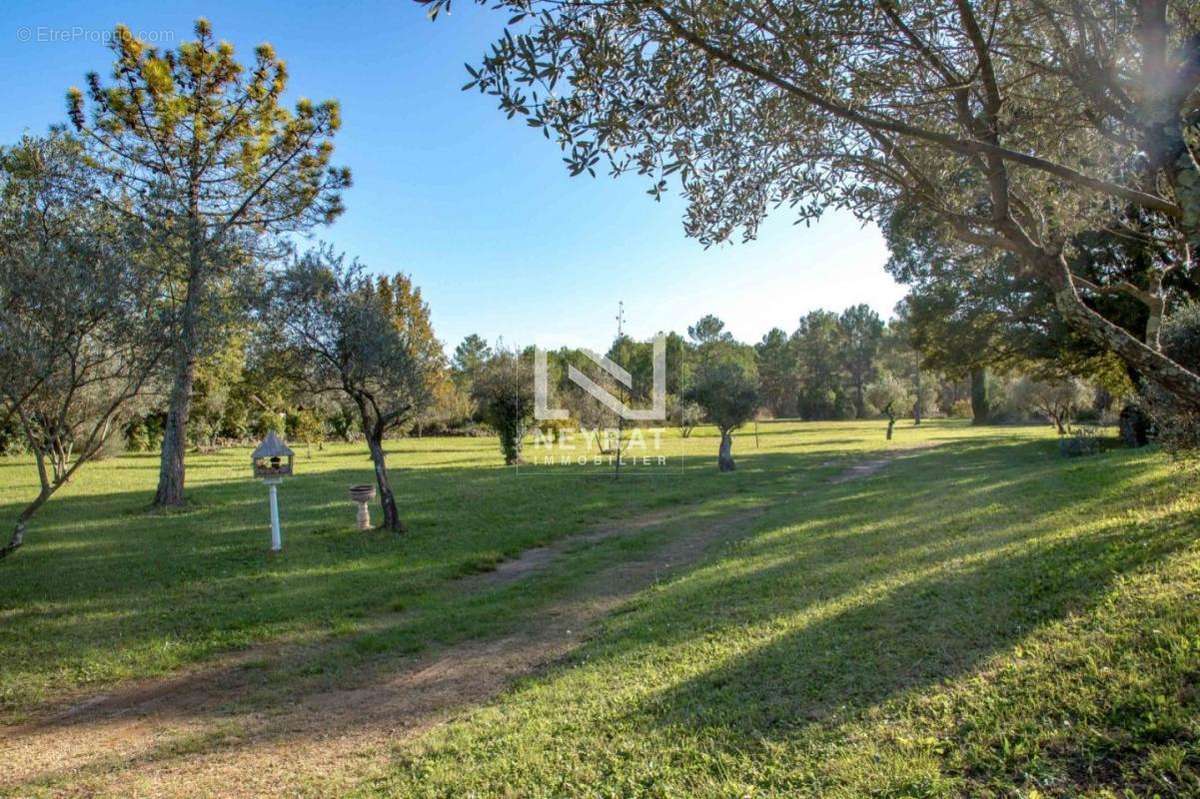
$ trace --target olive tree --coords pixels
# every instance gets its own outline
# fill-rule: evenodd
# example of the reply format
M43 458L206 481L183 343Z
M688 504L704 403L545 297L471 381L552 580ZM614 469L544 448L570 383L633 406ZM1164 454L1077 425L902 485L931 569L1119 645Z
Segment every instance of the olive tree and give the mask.
M432 403L434 389L441 378L444 356L429 324L428 307L416 297L381 294L360 263L348 261L325 246L295 257L273 282L270 302L263 321L268 337L267 356L312 394L343 394L353 405L373 463L385 529L403 532L388 474L383 442L386 434L411 422ZM395 281L396 286L412 287L410 281Z
M1066 323L1113 352L1138 372L1193 405L1200 405L1200 375L1163 353L1155 336L1128 330L1096 310L1095 297L1121 291L1144 305L1155 320L1164 316L1163 273L1192 271L1200 239L1200 13L1193 0L1144 0L1128 3L1063 0L955 0L832 2L825 0L700 0L504 0L496 4L512 14L503 35L471 71L470 87L494 97L508 116L519 115L563 149L571 173L637 173L659 197L674 175L688 201L685 231L708 245L740 233L751 238L770 209L787 204L801 220L813 220L829 207L847 208L864 220L882 221L902 203L917 207L965 252L990 251L1012 253L1011 266L1042 286ZM1133 279L1097 283L1072 271L1070 255L1080 233L1108 228L1151 240L1167 257L1148 261ZM450 0L430 0L431 14L447 7Z
M698 364L685 398L696 403L705 411L709 421L717 427L720 437L718 467L721 472L733 471L735 467L732 451L732 432L753 418L759 407L758 376L752 352L731 343L718 343L709 350L705 359Z
M669 394L667 403L668 419L679 429L681 437L685 439L690 437L696 426L702 423L704 411L696 402L674 396Z
M125 237L121 222L92 200L92 185L82 168L82 154L77 142L57 132L45 139L28 138L0 153L0 427L15 422L35 460L39 492L19 513L8 542L0 547L0 559L21 548L29 520L83 465L100 454L113 432L118 430L151 379L168 344L155 272L145 267L136 237Z
M500 438L501 449L506 465L520 464L524 438L534 414L533 374L532 359L512 351L497 348L491 356L477 366L472 391L472 397L484 421L496 431Z
M898 416L913 407L915 400L905 381L890 373L881 374L877 381L869 386L866 393L867 401L882 413L888 421L886 432L886 439L890 441L893 437L894 427Z
M1060 435L1066 434L1068 426L1078 411L1093 400L1095 392L1085 381L1072 376L1051 377L1044 379L1023 375L1013 387L1013 401L1023 410L1040 415L1053 424Z
M253 269L264 250L273 250L274 236L302 231L335 218L343 211L339 191L350 184L348 170L331 167L332 138L341 124L337 102L300 100L292 111L281 103L288 81L287 68L268 43L257 46L252 63L240 64L230 43L215 40L209 23L201 18L195 25L196 39L163 52L137 39L126 26L116 26L111 46L115 59L108 83L95 73L88 74L86 91L73 87L68 94L69 117L88 149L91 163L104 177L101 197L144 229L155 240L169 283L175 330L169 362L170 382L156 505L169 506L183 504L188 421L198 360L224 338L220 320L245 315L244 301L229 309L227 288L244 283L245 277L230 274L239 267Z

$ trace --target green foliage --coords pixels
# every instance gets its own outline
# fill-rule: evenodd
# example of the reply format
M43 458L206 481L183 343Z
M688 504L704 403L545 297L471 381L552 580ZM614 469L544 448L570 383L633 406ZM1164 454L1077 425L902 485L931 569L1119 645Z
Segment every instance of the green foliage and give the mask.
M343 211L339 191L349 185L349 171L331 167L332 137L341 125L339 105L333 100L316 103L303 98L290 110L280 103L288 82L287 67L268 43L257 46L251 65L240 64L228 42L217 42L206 19L195 24L196 39L164 52L138 39L126 25L116 25L111 46L115 57L113 82L106 86L97 72L88 74L86 92L74 87L68 93L68 111L72 122L90 148L95 165L114 180L107 191L138 202L136 209L146 223L172 235L195 235L186 229L172 230L171 219L180 218L200 227L209 247L219 247L231 228L282 231L298 230L333 219ZM171 187L169 191L128 193L129 182L146 180Z
M798 399L798 410L803 418L813 420L839 418L844 414L850 402L846 394L843 376L844 372L842 358L846 343L845 332L841 329L839 316L832 311L815 310L801 318L798 328L792 336L792 344L800 377L800 389Z
M96 199L97 188L77 140L57 130L45 139L26 137L17 145L0 151L0 424L15 423L37 463L38 492L18 514L10 542L0 547L0 559L21 547L26 522L86 462L104 454L111 435L125 424L153 377L171 341L160 301L162 275L151 263L137 230L130 231L127 219Z
M313 394L340 393L353 403L360 415L361 430L371 441L380 442L384 434L409 422L430 405L443 368L442 347L432 333L428 308L407 278L397 274L390 285L395 290L383 295L358 262L350 262L326 247L311 250L293 259L274 284L270 313L273 357L278 357L281 369Z
M314 410L306 408L300 408L286 415L284 432L288 440L304 443L310 446L324 440L324 422Z
M117 25L110 44L115 60L110 84L93 72L87 76L86 92L72 87L67 96L69 118L87 149L89 166L97 173L96 198L136 225L169 281L161 297L170 308L173 327L167 416L163 439L162 470L155 504L178 507L184 503L184 453L189 440L213 440L219 427L221 387L208 380L201 384L201 400L213 400L193 415L202 430L189 432L197 364L223 348L231 331L241 326L264 279L263 265L291 245L285 237L334 220L343 210L340 192L351 184L349 170L331 166L333 137L341 125L339 105L333 100L316 103L302 97L290 111L281 101L288 84L287 68L268 43L259 44L249 65L241 64L229 42L217 42L206 19L195 22L196 39L162 51L138 39L127 26Z
M703 423L705 416L704 409L695 401L673 395L668 395L667 402L668 419L678 428L683 438L689 438L697 426Z
M770 210L787 206L797 221L810 222L830 208L847 209L863 220L885 223L907 212L920 246L947 257L960 285L976 283L958 256L980 256L1001 272L1002 281L973 284L968 326L995 329L987 311L1001 302L1002 325L1038 325L1058 312L1073 331L1194 405L1200 405L1200 377L1146 345L1164 297L1163 280L1200 247L1200 120L1194 112L1195 63L1200 62L1200 41L1190 0L1106 5L1018 0L986 6L953 0L907 3L752 2L739 14L722 2L621 4L568 0L505 0L497 6L512 12L501 38L472 66L467 86L493 98L508 117L518 116L563 149L570 174L637 174L657 200L676 182L686 201L685 231L706 245L753 236ZM1116 292L1132 295L1145 306L1145 333L1121 326L1127 308L1105 308ZM841 403L821 384L802 403L823 416ZM1117 81L1107 52L1128 55L1129 73ZM1099 285L1084 274L1090 258L1110 273ZM954 294L939 284L936 305L954 304ZM1129 248L1116 244L1123 236L1141 243ZM977 362L985 346L966 346ZM448 7L448 0L431 0L432 10Z
M889 373L880 374L878 380L866 388L866 400L888 419L886 434L888 441L892 438L894 426L897 418L910 412L914 406L915 400L906 381Z
M689 345L678 333L671 331L666 336L664 350L667 372L665 389L669 395L681 395L690 379L691 364Z
M336 405L326 419L332 434L339 439L346 442L351 441L356 424L354 409L347 405Z
M882 373L878 380L870 385L867 390L867 401L882 414L893 418L908 413L915 399L905 381L890 373Z
M282 437L286 434L286 414L264 408L257 413L252 429L256 437L261 438L272 432Z
M797 390L800 377L792 345L786 333L777 327L765 334L755 348L763 405L777 418L792 416L796 413Z
M469 393L456 382L451 374L443 374L434 387L432 401L429 407L417 418L415 429L418 435L468 431L472 427L475 409Z
M1047 372L1069 372L1095 380L1112 366L1103 346L1069 327L1055 305L1051 290L1021 268L1015 255L966 251L929 216L913 205L903 205L890 214L884 227L889 247L888 269L897 280L909 286L904 308L911 342L920 351L925 364L959 378L979 369L1018 369ZM1103 295L1096 298L1097 307L1135 332L1145 328L1145 310L1128 300ZM1119 257L1108 264L1099 264L1095 246L1080 249L1080 262L1073 265L1075 271L1100 283L1121 273ZM1109 242L1130 240L1128 236L1109 234Z
M189 442L195 445L213 446L219 436L225 435L230 427L244 427L237 418L239 411L244 419L245 412L236 401L231 403L231 393L236 385L243 380L246 363L246 336L236 335L230 336L221 346L200 361L196 368L188 430Z
M1180 364L1193 369L1200 369L1200 302L1190 302L1181 306L1165 320L1161 335L1161 344Z
M1195 473L1200 471L1200 410L1188 403L1182 402L1152 384L1146 383L1141 387L1142 401L1154 422L1156 429L1156 439L1179 463ZM1200 370L1200 303L1190 303L1183 306L1167 319L1161 333L1162 346L1177 362L1194 370Z
M867 304L860 304L846 309L838 320L844 339L843 359L846 376L853 391L856 415L861 418L866 415L866 387L877 375L877 360L885 329L883 320Z
M758 377L752 348L721 341L713 347L705 360L698 364L685 398L698 404L704 411L707 418L724 435L753 419L759 406Z
M688 327L687 332L694 345L700 347L722 341L732 341L732 334L724 330L725 323L714 315L709 314L699 319L696 324Z
M455 349L450 365L453 378L461 386L469 391L475 375L492 354L491 349L485 339L476 334L469 334Z
M506 350L498 350L478 369L472 390L472 396L484 421L496 431L500 438L501 450L507 465L520 464L524 436L533 417L534 409L532 359L525 354L519 354Z
M954 401L947 415L951 418L956 419L969 419L973 417L973 410L971 400L965 398Z
M124 433L126 450L130 452L146 452L157 451L161 444L163 420L160 414L147 414L140 416L136 416L125 426Z
M1095 393L1093 388L1078 378L1067 376L1056 379L1038 379L1025 376L1018 380L1013 389L1013 401L1026 412L1040 415L1053 424L1059 434L1066 434L1071 422L1081 409L1091 404Z
M287 374L311 395L337 396L352 403L373 462L384 528L400 534L405 531L389 481L383 441L389 431L402 429L419 420L434 402L434 392L444 377L443 349L433 334L428 308L407 276L396 274L387 281L372 281L358 261L350 262L327 246L310 250L292 259L285 270L277 275L271 292L265 332L270 338L266 347L281 374Z

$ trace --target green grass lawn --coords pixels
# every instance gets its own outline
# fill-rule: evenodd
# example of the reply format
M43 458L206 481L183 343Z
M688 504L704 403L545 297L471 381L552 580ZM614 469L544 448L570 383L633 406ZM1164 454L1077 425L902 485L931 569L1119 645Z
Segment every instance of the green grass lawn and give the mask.
M346 496L348 486L374 479L365 446L337 444L298 453L296 474L279 488L285 548L281 557L268 553L266 488L249 476L249 449L231 449L212 455L190 454L188 462L189 509L182 513L157 514L147 511L157 474L157 455L127 455L88 466L33 519L24 549L0 565L0 710L12 717L73 689L169 672L182 664L255 642L283 637L300 641L356 632L365 616L402 609L425 611L408 615L430 621L391 630L394 641L360 644L362 648L417 647L486 629L521 609L486 605L473 614L447 606L446 586L460 576L487 569L521 551L645 509L766 490L793 474L853 450L883 447L880 423L815 428L796 424L761 425L757 449L750 429L736 444L743 471L724 477L715 471L716 433L702 428L686 441L673 434L661 444L667 465L631 468L615 483L607 466L538 466L504 469L495 438L425 438L389 442L393 487L411 532L405 536L355 530L355 507ZM12 518L36 491L36 476L28 459L0 459L0 519ZM958 431L929 427L898 442L957 435ZM528 458L588 451L574 451L527 448Z
M357 532L345 488L371 478L365 449L339 445L298 457L297 475L280 488L285 552L268 555L265 490L248 477L248 450L189 457L190 508L182 514L149 515L157 459L128 455L91 466L35 519L24 548L0 567L0 699L6 724L35 715L44 704L270 640L334 641L279 683L460 640L503 635L582 576L657 543L649 534L573 550L553 571L504 589L464 597L455 581L528 548L659 507L681 508L669 535L687 535L689 513L767 507L701 561L642 592L610 618L569 661L394 752L387 766L361 775L362 794L478 796L877 796L1200 795L1200 554L1196 546L1196 496L1157 452L1113 449L1089 458L1063 460L1049 431L1032 428L971 428L955 421L899 426L893 448L936 443L858 481L829 483L846 465L885 449L880 422L809 424L782 422L744 430L736 439L737 473L717 474L713 430L665 441L670 463L611 480L593 466L502 468L493 439L407 439L389 446L406 536ZM0 515L13 516L35 483L27 461L0 461Z

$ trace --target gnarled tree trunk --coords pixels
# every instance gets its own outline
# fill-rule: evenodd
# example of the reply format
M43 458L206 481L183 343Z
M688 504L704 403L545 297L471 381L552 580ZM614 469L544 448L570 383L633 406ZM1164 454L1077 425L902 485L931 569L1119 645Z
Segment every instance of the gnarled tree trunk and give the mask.
M721 439L718 458L718 467L721 472L730 472L735 470L735 463L732 454L732 435L731 431L721 431Z
M1043 262L1040 266L1053 288L1057 307L1069 325L1116 353L1127 365L1193 408L1200 408L1200 376L1190 371L1093 310L1084 303L1072 281L1066 261L1061 254L1047 262Z
M23 545L26 526L29 520L35 513L49 498L53 491L43 488L38 495L19 515L8 543L0 548L0 560L13 553Z
M87 460L93 456L98 447L92 443L72 465L62 461L54 466L53 477L46 464L45 452L35 450L35 458L40 486L38 495L25 507L18 517L8 543L0 548L0 560L12 554L23 545L27 523L58 489L70 480L75 471Z
M399 518L394 496L388 479L385 454L383 449L381 436L370 435L368 443L373 464L383 517L382 528L399 533L405 532L405 527Z

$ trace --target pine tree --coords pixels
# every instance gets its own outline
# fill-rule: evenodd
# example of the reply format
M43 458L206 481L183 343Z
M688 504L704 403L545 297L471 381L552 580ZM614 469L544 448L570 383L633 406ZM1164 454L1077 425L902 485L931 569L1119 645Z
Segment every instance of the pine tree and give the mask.
M351 182L348 170L331 167L332 138L341 124L337 102L314 103L302 98L291 112L280 103L288 80L286 67L269 44L259 45L248 68L235 59L232 44L215 41L209 23L201 18L195 25L196 39L164 52L144 44L125 26L117 26L111 46L116 58L108 85L94 72L87 76L87 93L73 87L67 95L70 118L89 150L92 165L104 176L102 199L138 221L155 243L171 276L175 348L171 354L169 404L155 504L162 506L181 505L184 499L184 454L197 362L220 336L221 320L240 308L224 290L244 281L229 279L236 268L251 269L262 249L278 243L276 236L329 222L343 211L339 192Z

